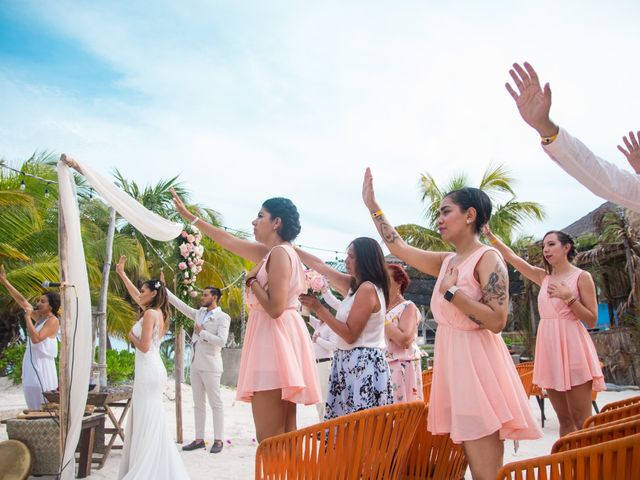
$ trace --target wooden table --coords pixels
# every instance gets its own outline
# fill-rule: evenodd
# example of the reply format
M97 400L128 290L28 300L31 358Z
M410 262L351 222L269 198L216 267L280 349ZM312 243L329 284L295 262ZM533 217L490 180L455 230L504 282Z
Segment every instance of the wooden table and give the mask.
M33 470L33 474L55 474L59 471L60 465L59 436L59 417L53 418L27 419L8 419L2 422L7 424L7 432L10 439L18 440L26 444L35 456ZM78 446L80 453L78 460L78 469L77 478L84 478L90 475L93 457L95 433L96 429L103 427L106 416L104 413L94 413L83 418Z
M105 439L105 445L100 448L102 451L102 458L92 458L92 463L98 463L98 469L103 467L112 449L122 449L124 441L125 435L123 424L131 405L132 387L128 386L121 387L109 387L104 391L88 393L87 403L96 407L95 412L104 413L110 421L111 427L104 427ZM59 397L58 392L48 392L44 394L49 402L58 403ZM122 409L117 417L114 409ZM114 444L119 437L123 444ZM107 440L107 435L111 435L108 441Z

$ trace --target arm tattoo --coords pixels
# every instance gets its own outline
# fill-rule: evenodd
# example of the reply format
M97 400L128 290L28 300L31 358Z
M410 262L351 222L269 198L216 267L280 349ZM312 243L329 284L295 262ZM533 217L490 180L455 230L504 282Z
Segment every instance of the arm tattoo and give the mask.
M399 238L400 238L398 234L392 226L387 223L383 221L382 217L378 217L376 220L381 224L379 230L381 235L386 243L393 243Z
M482 322L477 319L472 315L468 315L468 318L472 321L478 325L482 326Z
M482 302L486 304L494 300L501 306L503 305L507 298L506 275L504 267L499 261L496 265L495 270L491 273L487 282L482 289Z

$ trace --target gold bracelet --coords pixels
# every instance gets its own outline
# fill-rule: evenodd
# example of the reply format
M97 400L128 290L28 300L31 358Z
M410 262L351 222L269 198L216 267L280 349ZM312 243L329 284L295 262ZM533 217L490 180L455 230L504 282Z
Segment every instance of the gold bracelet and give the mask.
M575 296L572 296L569 300L565 302L568 307L569 307L578 300L577 299Z
M541 137L541 140L544 145L548 145L555 141L557 137L559 132L554 135L547 137Z
M379 217L383 215L383 214L382 210L377 210L376 212L372 212L371 215L374 219Z

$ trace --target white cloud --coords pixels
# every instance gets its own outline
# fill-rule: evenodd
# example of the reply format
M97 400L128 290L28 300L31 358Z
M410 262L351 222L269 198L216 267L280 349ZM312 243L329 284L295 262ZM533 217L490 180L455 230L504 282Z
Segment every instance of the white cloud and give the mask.
M154 2L143 6L66 2L34 3L29 12L112 67L121 75L119 86L136 93L136 101L108 96L89 98L51 88L44 79L38 86L21 83L17 72L0 71L0 98L7 107L0 115L0 149L7 158L25 157L37 147L69 152L106 170L114 166L141 183L181 173L197 200L221 211L230 227L247 227L262 199L275 195L291 196L303 214L303 244L342 250L353 236L375 234L359 197L364 166L373 167L380 198L394 223L420 222L417 186L419 172L428 171L443 180L462 169L478 180L489 162L507 163L520 181L517 189L521 199L538 201L547 207L549 221L529 226L530 233L564 226L601 203L550 162L537 145L536 135L524 125L503 86L511 61L530 60L554 89L554 118L582 137L596 151L623 164L614 146L622 134L638 125L639 100L634 94L639 67L626 57L625 46L637 44L637 6L631 3L618 10L607 8L608 25L603 25L600 9L586 2L563 4L548 1L521 8L505 2L477 5L474 1L449 6L419 2L393 6L387 2L255 3L248 6L199 3Z

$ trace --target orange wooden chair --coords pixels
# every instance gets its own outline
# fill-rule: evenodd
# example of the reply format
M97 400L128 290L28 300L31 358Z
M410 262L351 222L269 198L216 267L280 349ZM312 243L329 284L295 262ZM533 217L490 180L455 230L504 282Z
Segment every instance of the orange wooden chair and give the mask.
M557 440L552 447L551 454L573 449L585 447L601 443L619 438L640 433L640 416L636 416L634 420L618 421L600 426L576 431L562 437Z
M394 404L360 411L292 432L271 437L261 442L256 452L255 478L269 480L302 479L327 480L350 479L398 479L403 475L408 453L417 428L425 423L426 406L424 402Z
M637 478L640 471L640 434L635 434L614 440L540 457L514 462L505 465L498 471L497 480L525 480L570 479L574 480L627 479Z
M607 411L612 410L630 405L637 403L640 403L640 396L632 397L614 402L609 403L602 407L599 413L603 413Z
M422 371L423 393L423 399L425 404L428 405L429 403L430 394L432 382L433 370L429 368L429 370Z
M602 425L613 421L623 419L640 414L640 403L634 403L629 405L617 408L588 417L583 424L583 428Z
M433 435L427 429L426 414L425 419L417 430L408 455L405 474L399 478L410 480L458 480L463 478L467 467L467 461L462 445L453 443L449 435Z

